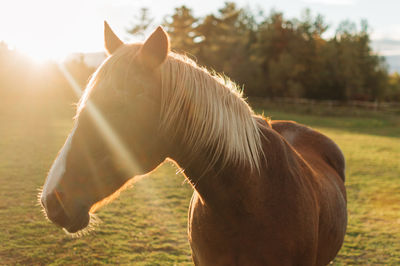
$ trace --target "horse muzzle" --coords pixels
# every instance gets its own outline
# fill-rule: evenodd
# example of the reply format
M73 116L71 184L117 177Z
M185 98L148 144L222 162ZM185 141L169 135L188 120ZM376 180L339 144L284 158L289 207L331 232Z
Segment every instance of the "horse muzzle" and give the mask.
M55 190L53 192L48 194L41 197L41 203L46 213L48 219L56 225L66 229L68 232L73 233L85 228L89 223L90 217L89 218L88 208L83 206L79 204L74 204L73 209L68 205L68 209L63 202L63 194Z

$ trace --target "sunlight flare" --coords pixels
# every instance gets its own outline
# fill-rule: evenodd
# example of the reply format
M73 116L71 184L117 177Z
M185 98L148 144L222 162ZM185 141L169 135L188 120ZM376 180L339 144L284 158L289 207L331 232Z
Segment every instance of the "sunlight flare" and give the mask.
M105 120L103 116L94 103L87 99L85 103L85 108L87 109L99 130L102 134L104 138L115 155L126 169L130 173L134 173L143 172L135 157L126 147L121 140L118 135L112 128L109 123ZM62 73L76 94L79 98L83 95L79 85L74 78L63 64L59 64L59 67Z

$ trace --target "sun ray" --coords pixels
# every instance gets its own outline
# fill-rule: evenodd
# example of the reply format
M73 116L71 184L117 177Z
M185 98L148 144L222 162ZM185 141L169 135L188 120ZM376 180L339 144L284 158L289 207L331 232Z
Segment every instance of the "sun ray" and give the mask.
M114 154L129 172L130 173L144 173L134 156L126 147L116 132L112 128L101 113L94 103L87 99L85 105L93 120ZM82 92L79 85L74 78L63 64L58 64L59 68L66 79L78 97L82 97Z

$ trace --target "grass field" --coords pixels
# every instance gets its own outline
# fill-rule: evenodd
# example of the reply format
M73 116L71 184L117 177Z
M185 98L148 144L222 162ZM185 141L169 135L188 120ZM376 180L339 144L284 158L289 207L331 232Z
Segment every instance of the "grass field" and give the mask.
M71 128L73 111L69 106L38 108L33 105L22 104L0 107L0 265L36 264L64 264L73 265L80 264L192 265L186 231L187 211L192 190L173 165L167 163L151 175L137 183L130 189L122 193L120 198L98 212L98 216L103 222L95 232L79 239L72 239L45 219L36 200L37 189L42 185L49 167ZM336 141L342 149L347 160L347 177L349 224L344 246L333 265L400 265L400 117L379 115L369 117L357 116L338 117L325 115L299 114L292 111L278 111L275 107L262 108L265 114L273 119L289 119L304 123L318 129Z

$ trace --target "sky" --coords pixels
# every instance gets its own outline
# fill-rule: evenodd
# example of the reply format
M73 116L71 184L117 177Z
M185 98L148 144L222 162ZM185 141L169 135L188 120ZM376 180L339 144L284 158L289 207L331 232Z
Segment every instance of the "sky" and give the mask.
M36 59L61 59L73 52L95 52L103 50L103 21L107 20L116 33L124 40L128 41L132 38L125 32L133 22L141 7L148 7L155 20L161 22L165 15L173 13L175 7L185 5L193 9L195 16L202 16L216 11L223 6L225 1L221 0L193 0L189 1L163 0L72 0L65 1L56 0L0 0L0 40L5 41L9 46L25 53ZM399 16L400 0L262 0L235 0L239 7L245 6L255 9L260 7L268 14L272 8L278 11L282 11L287 18L299 17L305 8L310 8L313 14L320 14L324 16L326 21L331 27L331 34L341 21L348 19L357 23L362 19L367 19L372 30L372 36L373 40L388 39L400 41L400 21Z

